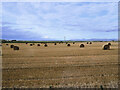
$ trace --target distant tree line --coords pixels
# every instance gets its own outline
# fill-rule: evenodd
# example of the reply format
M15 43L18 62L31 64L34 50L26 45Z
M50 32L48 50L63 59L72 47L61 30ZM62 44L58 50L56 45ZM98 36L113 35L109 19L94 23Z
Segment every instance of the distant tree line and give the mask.
M4 43L67 43L80 42L91 42L89 41L26 41L14 40L1 40L3 44ZM91 41L94 42L108 42L106 41ZM112 42L117 42L113 40L112 40Z

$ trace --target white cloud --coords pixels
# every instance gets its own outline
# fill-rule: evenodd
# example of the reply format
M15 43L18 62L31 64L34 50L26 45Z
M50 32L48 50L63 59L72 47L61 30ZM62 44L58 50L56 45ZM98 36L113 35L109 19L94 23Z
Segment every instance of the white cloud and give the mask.
M19 29L19 30L31 32L35 33L39 36L40 35L45 38L63 39L64 36L68 36L68 39L78 38L94 38L92 37L100 38L99 33L105 33L102 37L106 38L108 32L105 32L105 31L118 29L117 28L118 16L118 8L117 3L55 3L51 2L53 3L3 3L3 22L13 22L17 24L15 25L11 25L11 27L17 30L18 27ZM109 32L109 37L110 39L112 35L113 38L116 38L117 31L115 35L114 34L113 36L111 32ZM30 29L25 29L27 28L32 28ZM14 4L14 8L13 6ZM86 34L87 32L87 36Z

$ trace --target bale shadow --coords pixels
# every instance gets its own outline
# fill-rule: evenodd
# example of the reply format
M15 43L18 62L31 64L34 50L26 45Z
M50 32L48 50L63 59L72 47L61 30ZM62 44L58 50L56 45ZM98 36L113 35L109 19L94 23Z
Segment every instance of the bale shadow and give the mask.
M109 49L112 50L117 50L115 49Z

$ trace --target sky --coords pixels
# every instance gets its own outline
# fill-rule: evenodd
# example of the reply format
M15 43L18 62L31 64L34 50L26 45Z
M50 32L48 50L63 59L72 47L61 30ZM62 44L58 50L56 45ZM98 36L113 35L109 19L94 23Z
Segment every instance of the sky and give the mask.
M118 37L118 3L112 2L30 2L3 2L2 5L2 38L10 40L14 39L19 40L64 40L64 36L66 40L85 39L117 39Z

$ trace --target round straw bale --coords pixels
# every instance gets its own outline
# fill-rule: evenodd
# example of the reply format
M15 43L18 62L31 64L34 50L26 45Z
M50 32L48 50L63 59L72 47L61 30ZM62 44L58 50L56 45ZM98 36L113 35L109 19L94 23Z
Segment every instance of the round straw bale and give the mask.
M14 45L10 45L10 48L14 48Z
M111 43L108 43L108 45L111 45Z
M89 43L92 44L92 42Z
M19 47L18 46L14 46L13 50L14 49L15 50L19 50Z
M30 44L30 46L33 46L33 44Z
M44 46L47 47L49 45L45 44Z
M54 43L54 45L57 45L57 43Z
M68 47L72 45L68 44L67 44Z
M102 49L105 50L110 50L110 45L103 45Z
M81 44L80 47L81 48L85 47L85 45L83 44Z
M40 44L37 44L37 46L40 46Z

